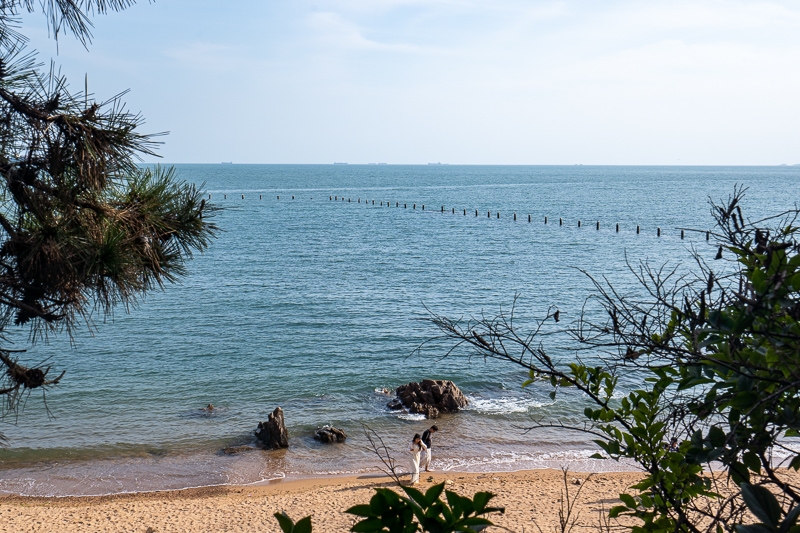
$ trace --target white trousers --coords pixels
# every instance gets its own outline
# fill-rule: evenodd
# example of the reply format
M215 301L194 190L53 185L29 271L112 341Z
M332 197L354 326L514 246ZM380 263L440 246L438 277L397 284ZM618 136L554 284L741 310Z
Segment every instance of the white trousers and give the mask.
M411 477L411 483L419 483L419 471L420 455L421 454L417 453L412 454L410 459Z
M421 458L420 465L420 469L428 469L430 465L431 461L431 447L428 447L424 457Z

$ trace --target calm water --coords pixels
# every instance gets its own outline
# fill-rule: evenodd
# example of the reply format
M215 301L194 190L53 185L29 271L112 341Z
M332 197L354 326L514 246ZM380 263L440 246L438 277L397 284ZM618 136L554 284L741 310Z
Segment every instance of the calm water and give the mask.
M635 291L623 261L676 262L687 259L690 246L713 255L702 236L680 240L678 227L710 228L708 197L727 198L736 183L751 187L745 205L751 218L791 208L800 195L800 167L584 167L178 165L181 179L204 184L214 203L226 208L216 219L224 231L205 254L195 257L183 282L151 296L128 315L121 308L113 318L96 317L97 334L78 333L72 347L63 337L36 345L26 356L32 363L51 358L56 371L67 370L63 384L47 393L48 417L41 395L31 395L15 426L9 418L0 428L10 439L11 449L0 452L0 491L40 495L92 494L259 481L287 476L375 471L377 463L366 445L360 423L369 424L399 453L414 432L425 430L429 422L385 410L386 397L375 391L426 378L455 380L472 402L466 413L440 418L434 460L437 469L502 470L568 465L579 470L621 468L615 464L587 459L594 449L580 435L557 433L523 433L519 428L534 418L580 421L581 399L566 394L551 403L545 387L520 390L526 374L513 366L462 357L441 358L447 346L434 343L415 354L416 347L437 334L425 309L455 317L506 310L518 293L518 321L523 328L553 304L561 310L562 325L576 319L591 284L576 268L609 278L623 288ZM227 446L251 442L253 427L278 405L284 408L292 446L288 450L225 456L218 451ZM344 428L351 437L343 445L321 446L310 438L313 429L328 423ZM564 338L548 339L551 356L570 358ZM198 410L209 402L221 408L209 416ZM16 347L26 347L25 334L19 334Z

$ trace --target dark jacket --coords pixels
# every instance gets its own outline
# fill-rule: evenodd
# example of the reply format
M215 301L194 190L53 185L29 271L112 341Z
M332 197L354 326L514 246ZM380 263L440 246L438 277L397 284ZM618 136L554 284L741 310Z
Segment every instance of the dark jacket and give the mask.
M431 434L430 430L425 430L422 435L421 439L424 444L429 448L431 447Z

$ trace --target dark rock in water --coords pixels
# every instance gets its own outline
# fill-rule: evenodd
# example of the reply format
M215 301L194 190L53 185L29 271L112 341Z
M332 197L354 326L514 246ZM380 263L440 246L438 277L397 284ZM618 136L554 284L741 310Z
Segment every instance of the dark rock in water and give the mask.
M418 403L414 402L408 409L409 413L416 413L423 414L430 419L434 418L438 418L440 413L438 409L431 405Z
M392 410L399 410L404 408L402 401L398 398L393 399L387 403L387 407Z
M340 442L344 442L347 437L345 432L341 429L330 426L326 426L317 429L314 435L314 438L324 443Z
M259 422L258 426L255 432L255 436L263 443L266 448L270 449L287 448L289 444L288 441L288 433L285 426L283 410L278 406L268 417L267 422Z
M456 412L466 406L468 402L464 395L452 381L436 380L426 380L420 383L414 382L398 387L396 391L399 401L412 413L421 413L430 418L437 418L440 412L445 413Z
M234 446L223 449L222 452L227 455L233 455L247 452L257 450L255 447L246 445L242 445L238 446Z

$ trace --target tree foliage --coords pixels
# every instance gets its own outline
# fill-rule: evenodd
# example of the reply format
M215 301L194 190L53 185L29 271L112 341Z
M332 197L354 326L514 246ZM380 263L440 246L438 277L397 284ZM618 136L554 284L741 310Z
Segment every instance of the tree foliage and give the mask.
M33 54L26 51L26 39L19 29L18 13L41 9L53 37L68 31L84 44L90 41L91 15L130 7L131 0L41 1L0 1L0 336L12 326L30 326L33 340L56 331L71 332L80 321L91 325L90 316L97 309L106 314L116 306L133 306L142 295L180 277L185 271L184 263L194 252L205 249L217 228L208 219L215 209L204 202L197 187L177 180L172 169L139 167L142 155L154 155L154 137L139 132L143 117L126 110L121 94L100 102L86 91L71 93L65 79L52 67L44 72ZM0 347L0 362L6 368L0 379L0 395L6 399L5 412L15 409L28 392L58 383L63 375L51 376L49 367L27 366L19 362L17 353Z
M531 429L551 427L588 432L608 457L634 460L646 474L642 481L620 496L623 504L612 509L611 516L630 515L640 520L634 531L692 531L795 532L800 506L800 491L781 466L800 469L800 455L794 438L800 436L800 251L798 245L797 208L763 220L746 219L741 206L745 191L737 189L727 201L712 204L717 247L694 250L692 273L682 274L680 268L652 267L648 264L629 267L644 291L644 297L619 293L608 280L592 278L597 292L592 298L601 313L585 314L565 331L577 342L578 355L588 352L593 358L559 361L549 355L542 342L542 329L554 323L551 309L530 333L521 334L513 325L513 311L490 318L454 320L434 315L433 320L447 338L483 356L511 361L526 368L531 378L524 385L545 381L551 385L553 398L561 387L577 389L588 401L585 411L586 425L575 427L556 421L540 421ZM616 399L621 373L635 373L642 377L642 386ZM722 467L725 477L708 475L714 465ZM677 437L679 449L671 450L664 444Z

